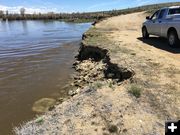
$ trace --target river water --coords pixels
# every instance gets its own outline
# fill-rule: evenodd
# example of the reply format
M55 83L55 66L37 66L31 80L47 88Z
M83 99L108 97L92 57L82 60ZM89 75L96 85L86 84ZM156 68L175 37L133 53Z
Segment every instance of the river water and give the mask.
M74 24L76 23L67 23L56 21L14 21L6 22L0 21L0 135L5 135L11 134L12 127L16 126L23 122L32 119L36 114L32 110L32 106L34 102L41 98L52 98L63 97L67 92L62 90L63 86L67 84L70 79L70 75L74 72L72 68L72 64L74 60L74 57L78 50L82 34L91 26L90 23Z

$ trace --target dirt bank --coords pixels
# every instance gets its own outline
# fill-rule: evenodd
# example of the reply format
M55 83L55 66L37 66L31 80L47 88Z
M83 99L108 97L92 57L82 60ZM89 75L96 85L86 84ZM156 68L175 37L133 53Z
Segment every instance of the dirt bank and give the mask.
M164 121L168 119L180 119L180 53L180 49L174 49L167 47L166 40L154 37L144 41L141 37L141 24L144 20L145 14L141 12L132 14L124 15L107 19L97 24L84 34L81 48L76 62L74 66L78 73L74 77L74 83L70 85L77 86L77 90L69 92L73 97L59 105L53 110L40 117L39 118L27 123L20 128L15 129L17 134L69 134L77 135L82 134L94 134L101 135L116 134L139 135L146 134L159 135L164 134Z

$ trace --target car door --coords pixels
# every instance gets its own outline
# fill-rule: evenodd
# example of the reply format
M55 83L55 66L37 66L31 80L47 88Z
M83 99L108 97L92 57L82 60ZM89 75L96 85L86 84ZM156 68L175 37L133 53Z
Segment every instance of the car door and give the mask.
M158 23L158 18L160 11L161 10L159 10L155 12L150 19L149 26L150 28L149 33L153 35L157 35L158 31L157 29L158 25L159 21Z
M164 24L163 20L165 15L166 9L161 9L163 10L160 10L158 17L156 20L155 25L154 23L155 27L154 25L155 29L155 34L159 36L162 36L162 29Z

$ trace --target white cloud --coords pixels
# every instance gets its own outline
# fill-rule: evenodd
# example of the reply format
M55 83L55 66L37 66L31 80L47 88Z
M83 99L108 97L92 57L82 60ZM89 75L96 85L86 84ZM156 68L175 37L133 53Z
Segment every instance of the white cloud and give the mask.
M140 6L150 4L157 2L158 4L158 1L156 0L136 0L137 5Z
M103 7L105 6L109 6L117 4L120 2L122 2L122 0L113 0L115 1L107 2L106 2L98 4L93 5L88 8L90 10Z
M26 13L30 13L31 14L35 12L38 13L42 13L53 12L57 12L59 11L55 8L40 7L40 8L31 7L27 7L19 6L12 7L1 5L0 6L0 10L6 11L7 9L9 12L10 13L19 13L19 12L21 8L25 8L26 12Z

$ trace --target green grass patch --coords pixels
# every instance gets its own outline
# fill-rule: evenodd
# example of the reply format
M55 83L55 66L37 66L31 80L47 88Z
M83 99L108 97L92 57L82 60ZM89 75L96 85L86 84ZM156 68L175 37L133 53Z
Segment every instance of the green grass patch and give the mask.
M142 92L142 88L139 86L135 84L131 85L128 91L129 93L137 98L140 98Z
M94 85L95 89L101 89L103 85L101 82L96 82Z
M97 81L98 82L90 83L89 82L89 87L92 89L97 89L95 90L100 89L104 86L103 82Z

